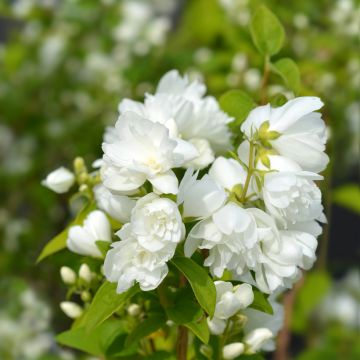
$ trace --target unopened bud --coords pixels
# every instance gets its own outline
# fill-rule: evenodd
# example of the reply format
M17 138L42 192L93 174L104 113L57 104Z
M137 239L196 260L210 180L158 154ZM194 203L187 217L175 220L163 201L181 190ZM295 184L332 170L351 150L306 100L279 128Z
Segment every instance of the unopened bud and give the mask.
M89 186L88 188L88 185L84 184L81 184L79 188L79 189L80 192L84 192L88 190Z
M84 302L89 302L91 299L91 295L89 291L83 291L81 294L81 300Z
M213 359L213 352L212 348L208 345L202 344L199 349L201 354L203 355L208 359Z
M128 308L127 307L127 311L130 316L134 316L134 317L140 314L141 310L141 307L137 304L130 304Z
M257 328L249 333L245 336L244 341L247 346L247 353L251 354L255 353L261 349L262 345L272 338L273 337L273 333L267 328Z
M79 173L85 171L86 168L85 165L84 159L80 157L76 157L74 160L74 168L76 173Z
M90 283L92 279L92 276L91 271L88 265L84 263L84 264L81 265L79 271L79 277L87 283Z
M83 309L77 304L73 302L67 301L65 301L60 303L60 307L63 312L70 318L75 319L81 316L83 312Z
M223 358L228 360L229 359L234 359L240 355L244 352L244 344L240 342L235 342L237 343L232 343L225 346L224 345L223 352Z
M70 268L66 266L62 266L60 270L60 273L62 280L65 284L71 285L75 283L76 279L76 273Z

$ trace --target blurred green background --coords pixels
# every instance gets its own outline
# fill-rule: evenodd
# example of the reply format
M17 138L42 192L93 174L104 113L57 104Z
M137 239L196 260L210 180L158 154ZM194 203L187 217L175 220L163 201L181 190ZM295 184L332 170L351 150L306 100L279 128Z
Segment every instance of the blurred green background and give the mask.
M58 272L59 267L67 262L67 255L61 254L35 267L36 257L46 242L60 231L70 216L66 199L56 195L40 185L40 181L52 170L62 165L70 167L75 156L83 156L89 164L100 156L103 130L117 119L117 103L124 97L142 98L145 91L151 92L164 71L176 68L192 77L203 77L210 94L217 96L232 88L245 90L258 101L263 62L251 42L248 25L252 10L263 2L275 13L286 28L287 38L284 48L277 57L292 57L299 67L301 76L300 95L317 95L324 101L323 116L328 126L330 162L323 187L325 204L329 223L319 241L319 260L315 270L306 277L293 307L290 329L292 334L289 352L293 358L304 360L319 359L360 359L359 323L360 277L357 267L360 263L359 230L360 199L359 180L360 114L360 0L292 0L284 1L234 0L2 0L0 4L0 232L1 240L0 263L0 359L77 359L81 357L60 349L52 341L52 334L69 325L57 306L65 291ZM292 96L292 84L283 83L281 78L271 75L269 94Z

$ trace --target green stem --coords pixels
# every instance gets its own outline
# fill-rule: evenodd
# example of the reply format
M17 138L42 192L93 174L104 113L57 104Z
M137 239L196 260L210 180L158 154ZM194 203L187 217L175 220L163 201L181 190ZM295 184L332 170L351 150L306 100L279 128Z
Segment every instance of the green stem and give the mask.
M219 347L218 360L223 360L223 349L226 344L226 342L230 328L231 320L228 320L223 334L220 339Z
M260 102L261 104L265 104L267 101L267 94L266 87L268 82L270 70L270 59L269 55L266 55L264 61L263 77L262 79L260 91Z
M248 171L244 186L241 196L240 200L242 203L245 202L247 193L250 183L251 178L254 170L253 166L254 158L254 144L251 140L250 142L249 157Z

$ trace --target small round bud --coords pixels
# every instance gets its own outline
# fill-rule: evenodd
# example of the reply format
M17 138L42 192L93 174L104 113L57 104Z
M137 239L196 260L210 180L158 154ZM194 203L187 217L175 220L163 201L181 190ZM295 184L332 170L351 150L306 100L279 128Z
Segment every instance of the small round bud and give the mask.
M269 340L273 337L273 333L267 328L257 328L249 333L245 336L244 341L247 346L247 353L251 354L255 353L260 350L263 345Z
M141 307L137 304L133 303L132 305L131 303L127 309L127 311L130 316L134 316L134 317L139 315L141 311Z
M62 266L60 270L60 274L63 282L68 285L71 285L75 283L76 281L76 273L70 268L66 266Z
M230 359L234 359L240 355L244 352L244 344L240 342L235 342L237 343L232 343L225 346L224 345L223 352L223 358L227 360Z
M76 157L74 160L74 168L76 173L81 172L85 170L85 163L83 158L81 157Z
M167 319L166 324L168 327L172 327L174 324L174 322L170 320L168 320Z
M65 301L60 303L60 307L63 312L70 318L75 319L81 316L83 312L83 309L77 304L73 302L67 301Z
M89 291L83 291L81 294L81 300L84 302L88 302L90 301L92 297Z
M86 192L88 189L89 188L88 185L84 184L81 184L79 188L79 191L82 192Z
M79 271L79 277L87 283L90 283L92 279L92 276L91 271L88 265L84 263L84 264L81 265Z

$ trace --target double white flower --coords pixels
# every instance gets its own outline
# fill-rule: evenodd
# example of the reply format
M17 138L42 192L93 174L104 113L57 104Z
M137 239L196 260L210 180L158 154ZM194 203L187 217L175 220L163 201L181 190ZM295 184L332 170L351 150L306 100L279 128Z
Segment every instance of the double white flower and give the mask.
M166 198L162 198L153 193L151 193L139 199L132 211L130 222L124 225L117 234L122 240L112 244L112 248L107 254L104 265L104 271L105 275L109 281L118 283L117 291L120 293L125 291L131 287L135 281L139 283L142 290L146 291L154 289L158 286L167 274L168 270L167 263L174 255L177 244L184 238L185 230L177 205L172 201Z

